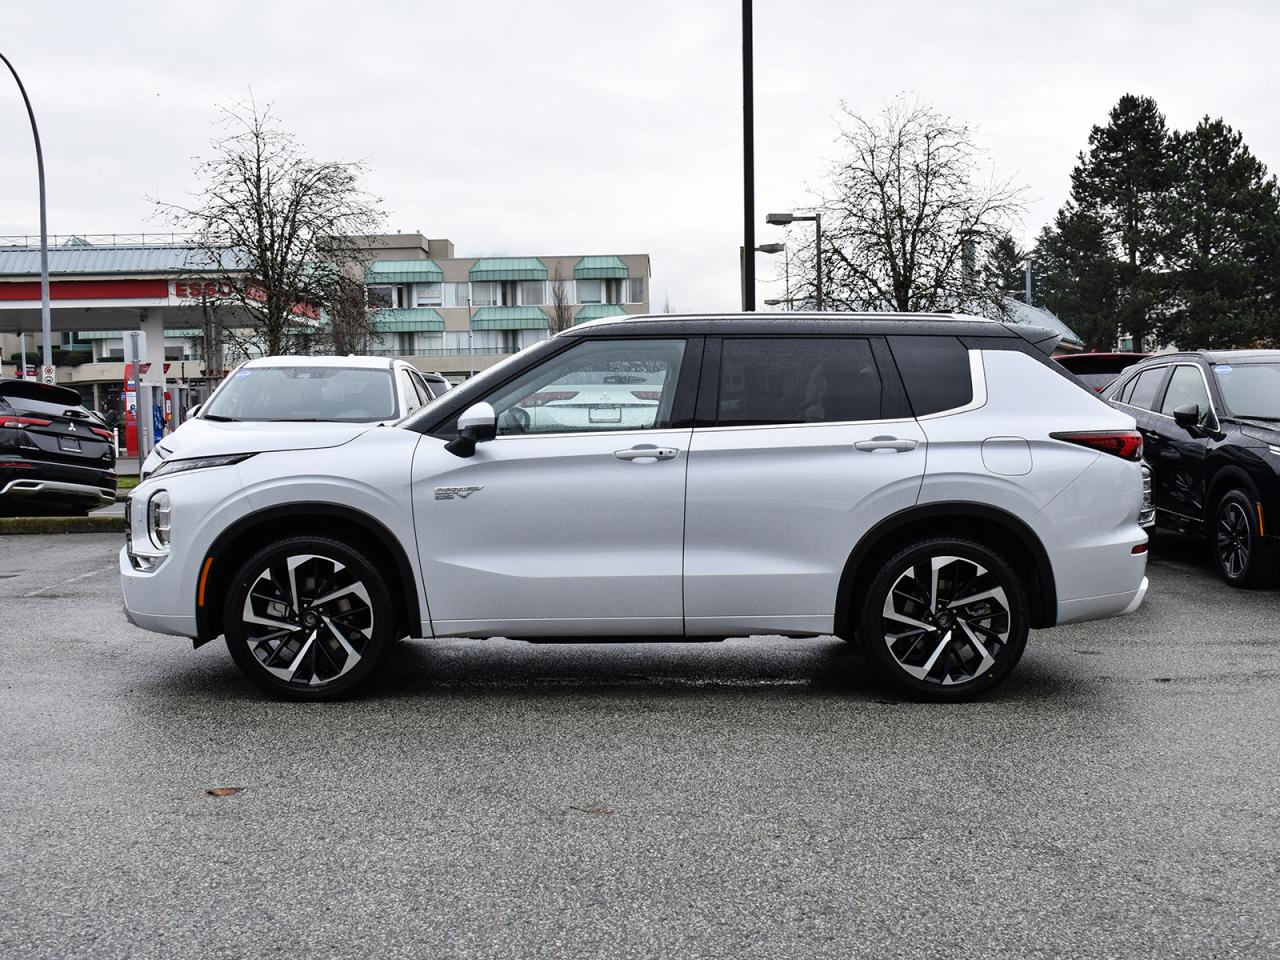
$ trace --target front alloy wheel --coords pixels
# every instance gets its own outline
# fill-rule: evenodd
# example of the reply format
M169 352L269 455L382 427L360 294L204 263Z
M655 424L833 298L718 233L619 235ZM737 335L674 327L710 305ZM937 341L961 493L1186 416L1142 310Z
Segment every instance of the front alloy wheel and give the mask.
M999 555L974 541L936 539L909 545L888 561L873 580L865 598L860 633L871 661L892 681L916 695L935 700L961 699L992 687L1008 674L1021 656L1028 629L1028 608L1022 583Z
M1231 490L1221 499L1215 512L1212 535L1214 557L1219 573L1228 584L1239 587L1257 587L1265 584L1269 576L1265 561L1261 555L1260 532L1255 521L1256 516L1252 500L1242 490Z
M392 618L388 591L375 566L359 552L333 541L298 538L269 547L245 563L228 600L224 620L229 651L250 678L269 692L292 699L321 700L339 696L364 680L381 663L390 644Z

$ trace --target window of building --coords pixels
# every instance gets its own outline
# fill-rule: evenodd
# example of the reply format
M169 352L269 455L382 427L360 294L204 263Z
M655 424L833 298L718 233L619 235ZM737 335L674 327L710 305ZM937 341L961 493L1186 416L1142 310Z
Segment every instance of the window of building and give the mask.
M630 277L626 282L627 290L626 303L635 304L644 303L644 291L645 281L643 277Z
M465 282L457 283L452 282L443 284L444 307L466 307L470 296L469 283Z
M514 306L518 305L519 281L500 281L500 304L503 306Z
M576 280L577 292L577 302L584 304L599 304L603 302L603 288L602 281L597 279Z
M495 306L499 305L499 298L500 294L499 283L495 281L479 281L471 283L471 306L476 307Z
M368 306L372 308L395 308L399 306L398 297L398 288L390 285L376 285L366 287L367 301Z
M520 281L519 286L519 304L524 305L542 305L546 303L545 289L546 285L544 281Z
M859 338L726 338L722 347L717 423L728 426L857 421L881 419L881 382L869 342Z
M414 304L418 307L437 307L443 305L443 284L439 282L431 282L427 283L420 283L415 285L415 297Z

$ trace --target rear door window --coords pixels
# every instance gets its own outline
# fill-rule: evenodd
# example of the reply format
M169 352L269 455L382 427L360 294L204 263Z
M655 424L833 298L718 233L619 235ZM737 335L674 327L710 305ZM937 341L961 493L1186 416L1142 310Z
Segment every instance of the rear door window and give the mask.
M869 340L856 338L727 338L722 341L716 423L721 426L773 425L881 420L883 405L881 379Z
M915 415L919 417L965 406L973 400L973 389L968 351L958 338L939 336L890 336L888 341Z
M1131 388L1126 387L1126 398L1122 402L1132 406L1147 410L1153 409L1159 391L1167 372L1167 367L1161 367L1142 371L1136 378Z

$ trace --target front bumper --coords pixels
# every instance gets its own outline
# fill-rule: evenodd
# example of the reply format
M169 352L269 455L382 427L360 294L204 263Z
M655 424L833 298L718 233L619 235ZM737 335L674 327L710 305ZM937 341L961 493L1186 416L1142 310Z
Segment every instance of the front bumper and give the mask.
M124 613L129 622L145 630L194 638L197 633L193 594L183 580L181 565L169 558L152 571L137 571L130 562L127 546L122 547L118 558Z

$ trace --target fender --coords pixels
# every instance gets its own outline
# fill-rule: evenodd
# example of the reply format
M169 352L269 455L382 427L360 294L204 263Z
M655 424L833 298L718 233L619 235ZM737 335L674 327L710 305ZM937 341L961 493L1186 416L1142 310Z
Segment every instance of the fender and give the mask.
M1019 560L1029 561L1032 576L1028 582L1028 597L1033 628L1053 627L1057 618L1056 582L1048 554L1039 538L1025 522L1012 514L985 504L963 501L946 501L909 507L882 520L865 534L851 553L840 578L835 615L835 634L846 637L850 635L853 591L866 572L864 566L890 538L910 527L921 526L926 533L931 526L940 534L948 532L946 521L955 521L949 532L980 537L983 531L965 531L963 527L981 525L987 532L998 531L1001 539L1014 544L1023 555L1009 558L1017 569Z
M267 525L287 528L306 518L323 517L356 525L388 554L396 568L391 578L393 586L398 586L403 598L400 627L406 634L416 636L421 629L422 620L419 593L413 566L398 539L380 521L357 509L333 503L305 501L263 508L238 520L219 535L201 561L201 570L210 577L208 585L203 574L196 586L195 606L198 637L194 642L196 648L221 634L221 607L215 604L202 604L202 589L223 584L233 571L229 567L245 551L234 549L243 535ZM220 558L227 561L219 565Z

